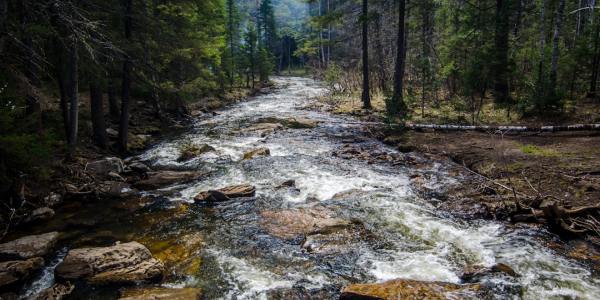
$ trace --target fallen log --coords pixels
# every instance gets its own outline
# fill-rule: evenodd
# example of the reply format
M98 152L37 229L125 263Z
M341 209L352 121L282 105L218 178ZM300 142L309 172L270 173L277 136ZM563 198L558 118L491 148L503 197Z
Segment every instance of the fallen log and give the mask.
M518 126L504 125L500 126L480 125L463 125L441 124L404 124L380 122L346 122L342 121L338 122L334 121L328 121L327 123L337 123L351 125L380 126L396 126L407 129L414 130L422 130L426 129L446 131L468 131L491 132L497 131L510 132L552 132L575 131L600 131L600 124L579 124L550 126Z

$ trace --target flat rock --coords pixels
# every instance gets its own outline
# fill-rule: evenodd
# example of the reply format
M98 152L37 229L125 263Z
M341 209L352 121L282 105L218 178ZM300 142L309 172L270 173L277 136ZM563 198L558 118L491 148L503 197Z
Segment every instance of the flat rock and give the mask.
M247 160L252 159L258 157L263 157L270 156L270 150L267 148L258 148L245 153L244 152L243 159L243 160Z
M59 233L57 232L44 233L46 234L26 236L6 243L0 244L0 258L29 259L29 258L46 256L53 248L58 240Z
M124 169L123 161L121 159L114 157L108 157L103 159L87 163L85 169L86 171L95 175L102 176L107 176L109 172L121 173Z
M200 193L194 197L194 201L199 202L218 202L227 201L234 198L251 197L255 196L256 188L249 184L243 184L241 185L235 185L222 188L215 190L204 191Z
M261 212L261 227L271 235L284 239L293 239L303 235L328 234L343 228L353 227L352 221L334 217L332 212L322 207L314 207L312 208L304 208L275 211L265 211Z
M429 299L434 300L457 299L479 299L479 295L481 287L476 284L462 285L440 282L428 282L404 279L397 279L381 283L369 284L353 284L345 287L339 299L342 300L354 300L375 299L386 300L409 299Z
M170 300L196 300L201 298L202 294L200 289L196 288L177 288L171 289L169 288L151 287L149 288L144 288L128 289L123 292L120 299L123 300L163 300L161 299Z
M519 275L509 266L503 263L498 263L490 267L485 267L480 265L468 266L464 269L460 277L464 282L476 282L482 277L492 274L503 274L512 277L519 277Z
M283 129L283 125L276 123L258 123L246 128L240 130L240 132L245 133L250 132L257 133L262 137L264 137L277 131Z
M73 291L74 287L73 285L67 282L68 283L60 283L56 284L49 288L43 290L39 293L33 295L26 298L26 300L61 300L66 298Z
M55 274L62 279L77 279L82 278L93 284L114 283L133 283L143 281L152 281L161 278L164 270L163 264L152 256L151 252L144 246L137 242L130 242L107 247L83 248L74 249L70 250L63 261L56 267Z
M0 262L0 287L6 286L20 282L22 282L27 279L31 277L33 274L44 266L44 259L40 257L35 257L27 260L9 261L4 262Z
M144 189L149 190L156 189L170 185L178 183L183 183L191 181L196 179L204 175L203 173L188 171L158 171L156 172L148 172L148 178L135 182L134 186L140 189Z
M262 123L266 123L279 124L287 128L296 129L307 129L314 128L318 125L318 121L306 118L298 117L286 118L268 117L258 120Z
M108 197L117 198L123 198L134 195L136 191L132 189L129 183L118 181L106 181L99 185L99 190L101 194Z

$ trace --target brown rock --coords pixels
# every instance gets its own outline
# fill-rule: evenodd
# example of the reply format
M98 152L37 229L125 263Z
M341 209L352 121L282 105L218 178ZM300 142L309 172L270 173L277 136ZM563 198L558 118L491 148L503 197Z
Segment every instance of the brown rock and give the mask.
M0 257L22 259L26 259L34 257L42 257L48 254L56 244L59 236L59 232L44 233L46 234L26 236L0 245Z
M229 200L233 198L250 197L254 197L256 190L254 186L247 184L243 184L241 185L237 185L226 187L216 190L212 190L200 192L194 199L196 202L200 202L204 201L207 202L220 202Z
M109 171L110 172L122 173L124 169L123 162L121 159L114 157L108 157L100 160L87 163L85 169L86 171L95 175L104 176L108 175Z
M314 128L318 125L318 121L313 120L305 118L298 117L292 118L287 118L267 117L269 118L264 118L259 121L266 123L271 123L280 124L287 128L296 129L307 129Z
M286 180L276 187L276 189L288 188L292 188L296 187L296 183L295 180Z
M250 132L258 133L261 137L267 136L266 135L274 133L275 131L283 129L283 125L276 123L259 123L246 128L245 128L239 131L243 133Z
M43 207L33 210L31 213L25 220L26 223L30 223L47 220L52 218L55 214L54 210L48 207Z
M179 162L187 161L199 156L204 153L215 151L215 149L211 146L207 144L199 144L201 145L193 144L185 144L180 150L180 155L178 159L176 160Z
M283 239L293 239L301 235L322 234L326 234L337 231L342 228L348 228L354 224L350 221L338 218L332 216L332 212L322 207L309 208L293 209L277 211L264 211L260 214L262 218L261 227L270 234Z
M189 300L196 300L201 298L202 294L200 289L196 288L181 288L177 289L161 288L153 287L151 288L146 288L130 289L126 290L122 293L121 300Z
M270 156L270 150L267 148L258 148L251 151L244 153L243 158L243 160L247 160L252 159L257 157L261 157Z
M31 275L44 266L44 259L40 257L35 257L27 260L13 261L0 262L0 287L10 285L16 283L21 282L31 277Z
M65 298L70 295L74 288L74 286L68 282L64 284L57 284L38 293L34 295L27 297L26 300L61 300Z
M148 190L155 189L174 184L188 182L198 178L204 175L203 173L187 171L158 171L156 172L148 172L148 178L134 183L134 186L140 189L144 189Z
M150 281L161 278L164 270L163 264L159 261L153 258L149 250L142 245L136 242L130 242L108 247L86 248L82 248L70 250L64 260L57 267L55 272L58 277L65 279L75 279L82 278L87 280L91 283L99 284L106 283L124 283L144 281Z
M475 284L466 285L462 285L440 282L427 282L403 279L397 279L382 283L374 284L353 284L344 288L339 299L342 300L372 299L385 300L410 299L426 299L430 300L461 299L479 299L478 295L480 291L481 287Z
M481 277L491 274L496 273L501 273L513 277L520 277L510 266L502 263L498 263L493 266L488 268L480 265L468 266L464 269L460 277L463 281L468 282L475 282Z

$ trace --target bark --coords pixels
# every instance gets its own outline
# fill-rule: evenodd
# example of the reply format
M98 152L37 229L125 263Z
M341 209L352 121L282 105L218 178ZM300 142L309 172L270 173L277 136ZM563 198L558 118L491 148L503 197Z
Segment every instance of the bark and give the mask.
M375 21L375 35L376 33L375 40L376 56L378 66L377 67L378 71L379 87L382 92L387 92L387 86L386 81L387 77L384 57L382 36L381 31L382 31L381 26L381 15L378 15Z
M131 81L132 62L130 57L127 53L123 66L121 108L121 112L119 126L119 148L122 153L126 153L128 149L128 133L129 123L130 103ZM124 10L125 15L124 18L124 24L125 40L131 40L132 30L132 0L123 0Z
M540 13L540 59L538 67L537 90L537 96L540 97L542 96L544 88L544 79L543 72L544 74L545 54L545 42L546 38L545 17L545 13L547 4L547 0L543 0Z
M590 95L595 96L597 92L597 85L600 69L600 21L597 21L594 27L594 50L592 64L591 69L592 67L592 72L590 80Z
M549 78L550 80L550 87L554 88L554 93L556 93L557 78L558 66L558 62L560 54L559 41L560 43L560 34L562 27L562 23L564 14L565 4L565 0L560 0L558 8L556 14L555 26L553 36L553 49L551 61L551 69Z
M494 55L495 57L493 67L494 80L493 93L495 99L498 104L510 104L510 99L508 77L508 61L509 39L509 22L510 0L496 0L496 7L494 51Z
M403 88L404 70L406 54L405 44L405 24L406 0L399 0L398 3L399 7L398 16L397 46L397 55L395 64L394 87L393 96L387 108L389 114L394 115L400 115L402 116L406 114L406 105L403 98Z
M370 93L369 74L369 66L368 43L368 0L363 0L362 3L362 63L363 83L362 100L364 109L371 109Z
M76 149L78 133L78 59L79 61L77 46L77 40L75 36L72 36L70 41L69 58L68 64L69 68L68 81L68 96L70 101L69 118L69 139L68 137L69 154L73 155Z
M64 48L58 38L54 38L53 43L55 54L57 59L55 63L54 70L59 90L60 96L60 105L65 133L65 139L68 143L70 136L70 120L68 102L69 102L67 92L67 85L64 72Z
M90 109L92 125L93 136L93 140L95 144L101 148L105 149L108 145L105 122L104 118L103 103L102 91L96 80L91 79L93 80L90 84Z
M112 79L109 82L107 89L107 93L109 106L109 112L111 119L115 121L120 119L120 113L118 103L118 99L116 93L116 88L114 83Z

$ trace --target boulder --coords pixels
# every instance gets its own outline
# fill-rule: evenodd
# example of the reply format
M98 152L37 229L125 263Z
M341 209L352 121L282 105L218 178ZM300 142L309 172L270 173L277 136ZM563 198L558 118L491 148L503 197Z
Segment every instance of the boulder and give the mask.
M151 287L149 288L144 288L128 289L123 292L121 296L120 300L163 300L194 300L201 299L202 294L200 289L196 288L172 288Z
M479 299L481 286L476 284L462 285L440 282L428 282L404 279L397 279L381 283L367 284L354 284L347 286L343 289L339 300L346 300L371 299L386 300L409 299L429 299L434 300L457 299Z
M53 248L58 240L59 233L57 232L44 233L46 234L26 236L6 243L0 244L0 258L19 259L27 259L35 257L42 257L47 255Z
M318 125L318 121L312 120L311 119L298 117L286 118L269 117L258 120L262 123L270 123L279 124L287 128L296 129L307 129L314 128Z
M139 162L134 162L129 165L129 167L130 169L138 173L144 174L152 171L150 167L149 168L146 164Z
M20 282L22 282L27 279L31 277L33 274L44 266L44 259L40 257L35 257L27 260L23 260L0 262L0 288L6 286Z
M127 144L129 150L138 151L143 150L146 148L147 144L151 137L151 135L141 134L136 134L138 135L132 134L130 133L128 136L128 140Z
M73 249L69 251L64 259L56 268L55 274L62 279L84 279L93 284L118 283L133 283L143 281L153 281L161 278L164 270L163 264L152 256L151 252L141 244L137 242L130 242L107 247L85 248Z
M155 172L147 172L148 178L139 181L133 184L134 186L140 189L144 189L149 190L156 189L170 185L178 183L183 183L191 181L196 179L204 175L203 173L188 171L159 171Z
M255 187L249 184L244 184L240 185L235 185L226 187L216 190L203 191L194 197L194 201L199 202L218 202L227 201L234 198L250 197L254 196L256 191Z
M204 153L215 151L215 149L211 146L207 144L199 144L201 145L193 144L185 144L180 150L180 155L178 159L176 160L179 162L187 161L197 157Z
M136 191L132 189L128 183L119 181L106 181L99 185L99 190L101 194L107 197L118 198L124 198L135 194Z
M26 223L32 223L40 221L42 221L50 219L55 215L55 211L52 209L48 207L43 207L33 210L31 213L25 220Z
M108 157L103 159L87 163L85 169L88 172L94 175L101 176L107 176L109 172L121 173L124 169L123 163L121 159L114 157Z
M245 133L250 132L257 133L262 137L264 137L277 131L283 129L283 125L276 123L258 123L246 128L240 130L240 132Z
M265 211L261 212L262 221L260 226L271 235L284 239L293 239L299 236L317 234L326 234L331 233L343 228L348 228L353 226L353 222L332 216L333 213L327 209L322 207L314 207L310 208L291 209L276 211Z
M503 274L512 277L520 277L510 266L502 263L498 263L491 267L485 267L480 265L468 266L464 270L460 277L464 282L476 282L482 277L493 274Z
M49 288L45 289L38 293L30 296L25 299L28 300L60 300L64 299L71 294L74 289L73 285L67 282L63 284L61 283L56 284Z
M62 202L63 198L62 195L54 192L50 192L50 194L45 197L44 196L43 203L46 205L50 207L53 207L57 205Z
M267 148L258 148L251 151L244 153L243 158L243 160L247 160L252 159L257 157L261 157L270 156L270 150Z
M295 180L286 180L277 186L276 189L293 188L297 187L296 186L296 184Z
M118 131L114 129L110 128L107 128L106 131L107 135L111 138L117 138L118 136Z
M167 273L179 275L193 275L197 274L199 268L202 260L199 252L204 243L204 239L202 235L198 233L192 233L188 234L171 236L167 238L159 237L150 237L140 242L147 246L156 259L162 262L165 266Z

